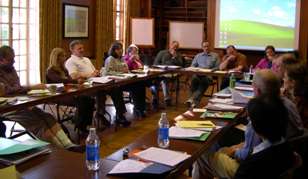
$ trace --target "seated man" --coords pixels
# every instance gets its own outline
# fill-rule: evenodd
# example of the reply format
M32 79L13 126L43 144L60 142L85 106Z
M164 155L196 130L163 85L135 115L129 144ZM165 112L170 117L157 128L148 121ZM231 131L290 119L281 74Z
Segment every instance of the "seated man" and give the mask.
M285 141L287 123L288 119L288 112L284 105L282 100L278 97L261 96L251 100L248 104L248 115L250 119L252 127L256 134L261 140L262 142L253 148L251 155L241 162L235 174L234 178L243 179L249 178L253 179L266 178L278 178L286 171L293 166L293 162L295 157L292 150Z
M38 137L53 143L58 146L71 150L80 151L80 147L73 144L67 136L51 114L47 113L36 107L32 107L16 111L10 112L3 114L4 120L8 120L15 121L21 124L24 128ZM7 46L2 46L0 49L0 82L5 84L5 95L13 95L24 94L28 91L32 89L38 89L43 88L46 86L42 84L28 87L21 86L20 80L14 67L14 58L15 56L14 51L11 47Z
M209 163L211 165L210 167L215 171L221 171L220 175L232 178L234 175L239 165L239 162L245 160L252 150L256 146L261 143L261 138L256 134L252 127L251 122L249 122L246 127L245 134L245 139L244 143L243 143L229 147L224 147L214 154L210 154L211 157L207 156L210 155L207 153L201 156L197 161L194 166L193 175L197 178L202 177L206 173L202 173ZM268 96L272 98L276 98L280 97L280 88L281 84L280 81L274 73L271 70L265 69L256 71L253 80L253 85L255 96ZM303 130L303 125L295 105L289 100L287 98L281 97L285 107L287 108L288 114L288 122L287 126L286 137L288 138L296 136L301 135Z
M77 80L81 78L83 79L87 79L91 77L95 77L100 75L98 69L97 71L91 62L88 58L84 57L84 47L81 41L75 40L70 43L70 49L72 54L70 58L65 62L65 66L69 73L69 74L73 80ZM126 112L126 108L122 97L122 91L115 89L114 89L108 93L111 97L115 106L116 110L116 119L119 120L126 121L124 114ZM110 121L107 121L104 116L105 110L105 94L103 93L98 92L96 96L96 111L96 118L102 120L102 121L106 126L110 126ZM127 123L125 123L125 127L126 126L130 125Z
M222 70L226 70L234 72L243 72L247 70L247 67L246 56L239 52L237 50L234 45L228 45L226 49L226 54L223 58L221 63L220 64L219 69ZM223 89L229 86L229 76L227 76L223 81L221 85L220 89Z
M157 55L154 62L154 65L169 65L182 66L184 65L182 56L178 51L179 46L179 42L175 41L174 41L170 43L169 48L170 49L162 50L157 54ZM162 88L165 102L167 106L171 105L171 99L169 95L168 82L168 78L164 78L162 81Z
M204 93L207 89L212 80L210 77L203 75L194 75L192 76L191 87L191 93L189 99L185 102L190 106L188 107L193 107L198 106ZM191 65L192 67L196 67L210 69L218 69L219 64L220 60L218 54L214 53L215 52L210 52L209 47L209 42L202 42L202 46L203 52L196 55Z

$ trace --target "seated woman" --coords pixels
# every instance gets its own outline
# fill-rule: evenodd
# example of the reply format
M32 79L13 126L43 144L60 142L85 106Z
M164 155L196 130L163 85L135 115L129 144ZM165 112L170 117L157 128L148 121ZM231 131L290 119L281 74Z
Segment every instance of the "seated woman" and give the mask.
M121 57L122 57L123 51L123 45L119 42L114 42L111 46L109 50L109 56L106 60L105 63L105 67L103 71L103 75L113 74L118 73L125 73L129 72L128 66L127 65ZM130 84L123 87L122 88L123 91L129 91L132 97L134 106L134 114L138 117L145 117L145 109L146 105L145 100L145 85L141 82L142 83L138 82L136 83Z
M226 70L234 72L243 72L247 70L247 67L246 56L239 52L237 50L234 45L228 45L226 49L226 56L225 54L219 66L219 69L222 70ZM228 76L226 77L225 77L221 85L220 89L223 89L229 86L229 76Z
M144 65L142 61L140 60L139 51L138 47L134 44L132 44L128 47L127 52L127 53L124 57L124 59L130 71L132 70L143 69ZM158 109L158 95L157 91L155 87L159 85L159 82L155 81L147 81L145 85L148 87L150 87L152 95L152 106L154 110Z
M307 68L305 64L297 63L295 64L287 65L284 74L283 82L282 95L283 95L289 98L296 105L304 125L304 127L308 128L308 72Z
M87 132L87 125L91 125L93 116L94 106L95 101L89 96L77 96L79 97L75 97L65 98L60 101L57 101L57 103L77 107L76 115L74 120L76 127L77 128L81 130L81 132ZM74 80L70 77L64 65L66 60L65 56L65 52L63 49L59 48L54 48L51 53L50 56L50 64L47 70L46 77L47 83L62 83L66 84L71 83L82 83L84 80L81 78Z
M271 69L272 67L272 63L276 56L276 54L274 46L270 45L268 45L267 47L266 45L265 52L265 57L261 59L255 67L255 69Z

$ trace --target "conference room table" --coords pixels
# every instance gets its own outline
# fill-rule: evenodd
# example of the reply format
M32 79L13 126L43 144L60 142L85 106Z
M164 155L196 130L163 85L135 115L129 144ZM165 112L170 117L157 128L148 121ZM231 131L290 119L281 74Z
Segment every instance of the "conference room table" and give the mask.
M95 172L88 171L85 164L85 154L74 153L65 150L52 147L53 151L51 154L42 155L16 166L17 169L24 178L121 178L119 177L106 175L119 161L123 160L123 151L126 150L132 151L137 150L142 150L153 146L157 146L157 130L153 130L147 134L138 138L133 142L101 160L101 167L99 171ZM154 79L166 74L175 73L183 73L182 69L172 70L158 70L156 69L149 73L135 78L114 81L104 84L95 84L83 86L78 86L77 90L67 91L42 97L29 97L29 100L27 101L0 107L0 113L4 113L9 111L16 110L44 103L55 101L64 97L85 94L95 93L99 91L107 91L120 86L142 81ZM217 125L222 127L213 131L212 131L207 140L203 142L188 140L171 139L169 149L189 153L191 157L176 166L165 178L172 178L183 173L186 170L190 168L195 160L215 143L228 127L232 126L236 122L217 119L210 119ZM186 119L187 120L200 120L200 115L202 114L194 113L196 114ZM173 120L170 125L174 124Z
M85 154L76 153L57 148L51 147L52 151L51 153L38 156L28 161L16 166L16 168L23 178L42 178L46 179L67 178L72 178L76 179L83 178L87 179L105 178L126 178L122 176L111 176L107 174L117 163L124 159L123 156L123 151L128 149L129 151L142 150L153 146L157 147L157 130L153 130L147 134L138 138L133 142L110 155L105 158L101 159L101 165L99 170L95 172L87 170L85 162ZM193 162L214 144L223 134L226 128L230 127L236 122L227 120L211 119L212 122L221 127L211 132L206 141L202 142L198 141L174 139L170 139L170 145L168 149L178 151L185 152L191 155L191 157L174 167L173 170L163 177L166 178L173 178L181 174L192 166ZM199 116L202 113L194 113L194 115L182 120L200 120ZM175 121L173 119L170 124L173 125ZM2 164L0 168L4 167ZM180 116L184 116L181 113Z
M217 78L217 91L220 91L221 84L223 80L228 73L228 71L214 70L210 69L206 69L195 67L189 67L185 68L178 70L179 73L188 76L194 75L207 76Z
M18 110L37 105L42 104L56 102L64 98L82 95L95 95L96 92L106 92L116 88L130 84L144 81L151 80L158 78L162 75L176 73L178 72L175 70L168 70L152 69L147 73L141 74L143 73L136 74L136 76L131 78L123 79L118 78L111 81L103 84L97 83L83 85L73 84L64 84L64 88L61 92L51 93L47 95L39 96L34 96L23 94L16 96L6 96L9 100L13 101L8 104L0 106L0 114L12 111Z
M218 85L220 88L220 84L223 78L227 73L226 71L211 71L204 69L199 69L195 68L195 69L190 68L176 69L163 69L151 68L148 73L143 73L142 70L137 71L133 72L136 73L136 77L127 79L121 79L113 80L107 83L103 84L94 83L89 85L78 85L70 84L64 85L64 89L63 91L48 95L40 96L35 97L24 94L25 95L13 96L7 96L12 98L16 101L6 105L0 105L0 114L6 113L6 112L18 110L37 105L47 103L58 102L56 101L64 98L82 95L93 95L97 92L106 92L119 87L134 83L151 80L159 78L164 75L169 74L180 74L189 75L193 74L213 76L218 78Z

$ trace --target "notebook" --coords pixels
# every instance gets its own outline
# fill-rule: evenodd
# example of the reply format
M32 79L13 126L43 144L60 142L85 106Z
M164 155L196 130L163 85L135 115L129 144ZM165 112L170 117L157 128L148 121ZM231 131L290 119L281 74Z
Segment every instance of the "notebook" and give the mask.
M11 164L18 164L30 159L38 155L45 153L50 153L50 149L46 146L50 144L41 140L29 139L21 142L21 141L14 140L5 138L0 138L0 162L10 165Z

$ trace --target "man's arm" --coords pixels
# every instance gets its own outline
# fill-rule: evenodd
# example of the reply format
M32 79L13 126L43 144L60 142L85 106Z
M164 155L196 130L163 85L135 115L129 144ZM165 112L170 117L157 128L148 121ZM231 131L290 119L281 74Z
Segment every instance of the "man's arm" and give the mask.
M218 54L214 54L214 57L215 61L212 67L210 68L214 70L220 69L219 68L220 62L220 58Z
M194 58L191 65L193 67L198 67L197 57L198 58L199 57L198 53Z
M230 59L231 59L231 56L229 56L225 55L223 58L222 62L219 67L220 70L226 70L228 64Z
M162 63L163 51L160 51L157 55L155 59L153 64L156 65L161 65Z

